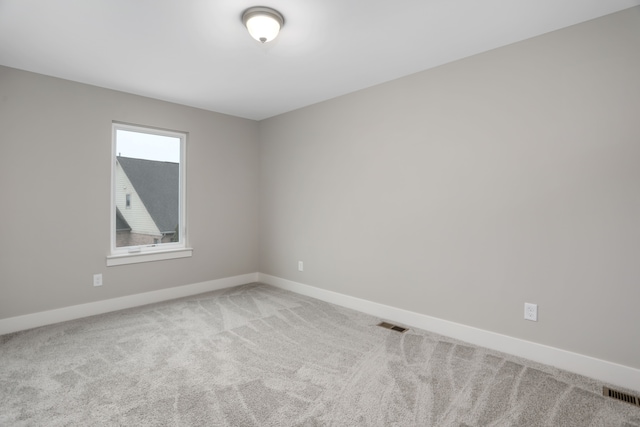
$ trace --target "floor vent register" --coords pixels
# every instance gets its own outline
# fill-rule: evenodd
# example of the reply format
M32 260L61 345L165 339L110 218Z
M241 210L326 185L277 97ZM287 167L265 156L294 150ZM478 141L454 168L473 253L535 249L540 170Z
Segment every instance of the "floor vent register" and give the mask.
M640 398L636 396L606 387L603 387L603 396L608 397L618 400L637 406L640 406Z
M384 328L389 329L402 333L404 333L410 329L406 328L396 325L386 322L382 322L377 325Z

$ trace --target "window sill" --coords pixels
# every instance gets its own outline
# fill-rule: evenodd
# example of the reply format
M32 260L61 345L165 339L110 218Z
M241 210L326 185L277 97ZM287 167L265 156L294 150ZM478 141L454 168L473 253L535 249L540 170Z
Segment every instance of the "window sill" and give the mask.
M184 248L180 249L177 249L161 251L141 253L112 255L107 256L106 263L107 266L113 266L149 262L173 259L191 257L193 250L192 248Z

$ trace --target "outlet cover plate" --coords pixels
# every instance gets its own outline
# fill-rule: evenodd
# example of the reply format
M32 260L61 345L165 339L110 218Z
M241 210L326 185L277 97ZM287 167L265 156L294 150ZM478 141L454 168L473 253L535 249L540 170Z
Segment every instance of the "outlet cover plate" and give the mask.
M93 277L93 286L101 286L103 285L102 274L94 274Z
M537 304L527 303L525 303L524 308L524 318L527 320L533 321L537 321L538 309Z

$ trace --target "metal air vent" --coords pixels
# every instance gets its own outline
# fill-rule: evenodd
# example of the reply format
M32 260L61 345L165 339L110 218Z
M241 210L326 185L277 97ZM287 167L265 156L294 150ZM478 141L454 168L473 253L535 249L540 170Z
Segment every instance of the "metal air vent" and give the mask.
M603 396L608 397L615 399L637 406L640 406L640 398L636 396L606 387L603 387Z
M386 322L382 322L377 325L384 328L389 329L402 333L404 333L410 329L406 328L396 325Z

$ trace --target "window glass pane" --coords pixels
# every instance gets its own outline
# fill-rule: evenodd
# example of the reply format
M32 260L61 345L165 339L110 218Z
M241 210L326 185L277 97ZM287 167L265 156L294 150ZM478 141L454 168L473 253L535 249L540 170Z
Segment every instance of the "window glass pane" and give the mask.
M116 208L115 235L115 247L140 246L181 242L180 229L180 188L181 138L120 129L116 129L116 143L115 150L116 156L114 190Z

